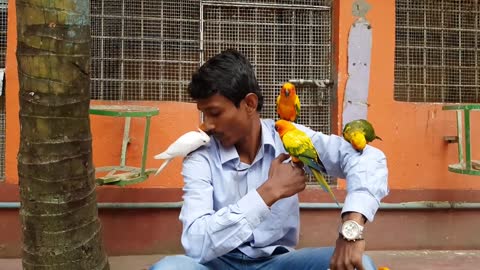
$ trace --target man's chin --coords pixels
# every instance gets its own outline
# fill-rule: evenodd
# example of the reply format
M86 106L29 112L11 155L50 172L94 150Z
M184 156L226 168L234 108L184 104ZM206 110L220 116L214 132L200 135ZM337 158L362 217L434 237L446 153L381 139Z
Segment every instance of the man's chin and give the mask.
M219 137L216 138L219 143L225 148L228 148L233 146L235 144L230 140L229 140L224 137L217 138Z

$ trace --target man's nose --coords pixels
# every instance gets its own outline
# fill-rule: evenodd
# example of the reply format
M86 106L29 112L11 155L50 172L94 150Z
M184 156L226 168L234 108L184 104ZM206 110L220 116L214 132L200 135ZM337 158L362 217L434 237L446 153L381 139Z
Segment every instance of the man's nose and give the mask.
M209 133L213 131L215 127L211 120L208 117L204 116L204 119L202 124L201 125L203 130L207 133Z

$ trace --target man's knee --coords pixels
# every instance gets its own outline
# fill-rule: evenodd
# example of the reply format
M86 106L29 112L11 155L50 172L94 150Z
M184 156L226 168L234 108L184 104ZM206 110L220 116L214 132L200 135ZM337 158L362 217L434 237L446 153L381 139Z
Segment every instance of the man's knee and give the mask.
M153 265L149 270L198 270L207 269L206 267L198 263L189 257L184 255L177 255L173 256L168 256L164 258L158 262Z

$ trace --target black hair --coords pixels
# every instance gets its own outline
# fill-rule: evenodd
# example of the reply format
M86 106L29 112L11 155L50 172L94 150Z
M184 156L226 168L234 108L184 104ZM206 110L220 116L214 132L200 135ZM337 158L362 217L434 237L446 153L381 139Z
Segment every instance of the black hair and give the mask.
M191 97L195 100L208 98L218 93L233 102L236 107L239 107L240 102L244 99L247 94L252 93L256 94L258 98L258 104L256 110L261 111L263 104L263 97L252 66L246 57L236 50L230 49L222 52L212 57L199 68L197 72L192 75L192 79L188 87L188 91Z

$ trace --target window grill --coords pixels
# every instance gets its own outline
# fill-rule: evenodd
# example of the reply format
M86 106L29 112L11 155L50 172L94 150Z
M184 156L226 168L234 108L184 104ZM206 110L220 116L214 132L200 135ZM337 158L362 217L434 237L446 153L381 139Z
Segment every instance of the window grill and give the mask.
M187 101L188 97L185 90L193 72L199 66L199 1L193 0L164 0L160 1L152 0L129 1L125 0L92 0L91 4L92 36L92 76L91 86L93 99L108 100L168 100Z
M92 98L103 100L159 100L190 101L186 89L192 74L205 60L228 48L234 48L244 53L254 66L259 83L265 97L264 107L262 117L275 118L275 99L282 84L290 79L317 80L331 79L332 52L331 11L331 1L305 0L196 1L192 0L141 0L137 1L115 0L92 0ZM315 87L305 85L297 87L302 104L302 114L298 122L327 134L331 134L332 89Z
M478 0L396 0L396 37L395 60L395 85L394 98L399 101L416 102L471 103L480 103L480 67L479 62L480 30L480 10Z

